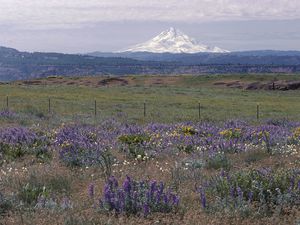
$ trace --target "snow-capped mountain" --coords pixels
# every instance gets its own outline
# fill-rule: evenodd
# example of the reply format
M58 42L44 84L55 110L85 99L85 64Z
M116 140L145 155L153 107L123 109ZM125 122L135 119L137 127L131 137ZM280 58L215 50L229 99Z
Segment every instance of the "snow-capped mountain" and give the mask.
M164 31L157 36L150 40L144 43L138 44L119 52L141 52L164 53L199 53L203 52L216 53L226 53L230 51L222 49L218 47L210 47L199 43L194 39L189 37L185 34L179 30L172 27L165 31Z

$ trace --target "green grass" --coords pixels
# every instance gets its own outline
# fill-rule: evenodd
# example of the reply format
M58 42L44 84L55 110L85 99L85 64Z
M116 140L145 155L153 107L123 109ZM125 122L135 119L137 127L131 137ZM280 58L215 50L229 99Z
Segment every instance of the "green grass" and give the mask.
M128 120L138 122L170 122L192 120L198 120L198 102L201 102L201 118L208 120L220 120L238 118L256 118L256 104L260 104L261 119L272 118L280 118L287 117L291 119L300 119L300 91L252 91L214 86L213 83L219 80L245 80L250 81L265 80L274 80L275 75L222 75L218 76L184 76L180 83L176 83L171 85L161 85L145 86L144 83L147 77L136 77L136 85L117 87L105 87L95 88L80 86L81 87L66 85L32 86L20 86L12 84L0 86L0 102L2 102L2 108L5 108L6 102L6 96L9 96L9 108L14 111L34 114L38 117L42 117L48 113L48 98L51 97L51 108L54 113L65 119L74 119L77 117L93 120L94 116L94 101L97 100L97 118L101 119L119 115L119 113L126 114ZM299 79L297 75L278 75L276 79ZM147 117L143 118L143 102L146 101Z

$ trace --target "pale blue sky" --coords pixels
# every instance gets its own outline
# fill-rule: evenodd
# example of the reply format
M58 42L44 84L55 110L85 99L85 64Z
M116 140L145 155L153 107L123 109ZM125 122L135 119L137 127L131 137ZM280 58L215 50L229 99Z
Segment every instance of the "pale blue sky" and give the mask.
M13 47L21 50L34 51L50 51L74 53L96 51L115 51L148 40L170 26L177 27L188 35L193 37L202 43L234 51L241 50L273 49L278 50L300 50L300 0L294 0L163 0L49 0L0 0L0 45Z

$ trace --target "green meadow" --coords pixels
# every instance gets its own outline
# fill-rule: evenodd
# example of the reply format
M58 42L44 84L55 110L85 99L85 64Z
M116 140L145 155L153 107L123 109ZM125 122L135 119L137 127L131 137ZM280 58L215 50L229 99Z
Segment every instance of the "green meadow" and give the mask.
M123 117L132 122L161 122L194 121L199 120L199 102L200 104L200 120L207 120L246 119L256 120L257 112L257 104L259 104L259 119L278 118L300 119L300 90L285 91L247 90L214 85L215 82L223 81L238 80L245 82L263 81L271 81L275 79L298 80L298 75L272 75L225 75L195 76L182 76L173 83L146 83L152 76L125 77L124 79L131 78L135 82L124 86L94 87L73 84L73 85L58 84L44 85L22 85L15 83L0 85L0 99L4 110L7 106L7 96L9 109L16 112L33 114L41 117L49 115L49 98L51 115L70 120L77 118L85 118L90 121L106 119L112 116ZM175 77L159 77L163 82ZM65 78L72 80L77 81L73 78ZM95 100L96 102L96 116L95 113ZM146 114L144 117L144 109Z

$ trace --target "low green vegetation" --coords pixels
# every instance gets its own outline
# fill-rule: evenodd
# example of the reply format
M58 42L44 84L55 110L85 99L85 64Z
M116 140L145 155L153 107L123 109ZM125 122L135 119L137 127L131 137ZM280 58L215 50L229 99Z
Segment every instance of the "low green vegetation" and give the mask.
M300 111L299 90L287 91L247 90L214 85L214 83L220 81L228 81L237 80L253 82L256 81L270 81L274 80L275 75L228 75L216 76L213 75L209 76L183 76L172 83L173 77L147 77L143 76L132 79L135 83L123 86L98 87L94 88L85 86L67 85L54 84L50 85L30 85L32 86L9 84L0 86L0 101L3 103L2 108L6 108L6 96L8 96L9 104L9 108L14 111L26 113L31 112L31 115L38 120L46 120L53 118L61 117L65 120L85 120L91 122L95 122L95 99L97 102L96 120L101 120L113 116L135 122L149 122L153 121L158 122L191 121L199 120L199 101L200 103L200 118L203 120L221 120L239 118L256 119L256 114L257 104L260 103L260 119L273 118L280 118L299 119ZM278 75L275 79L290 80L294 80L298 79L297 75ZM148 80L153 78L170 81L167 85L163 83L159 84L154 82L147 84ZM144 101L146 101L146 116L144 119ZM50 99L50 115L49 112L49 97Z

